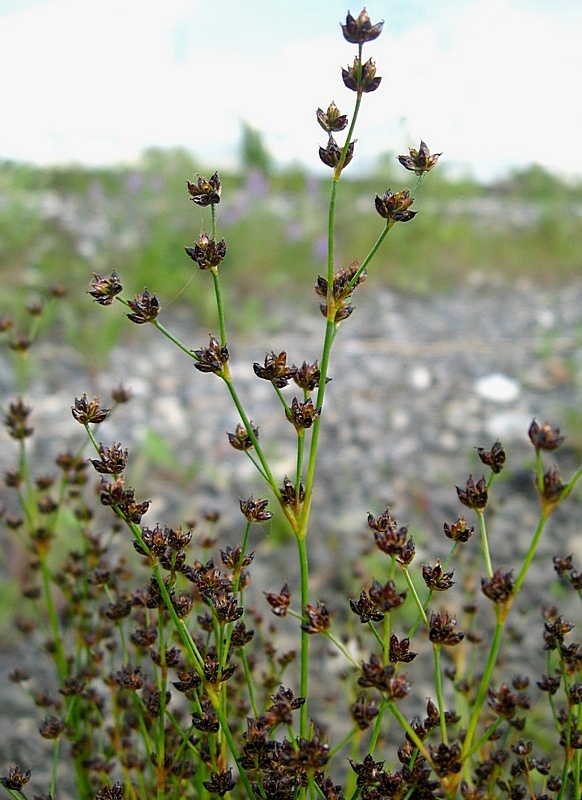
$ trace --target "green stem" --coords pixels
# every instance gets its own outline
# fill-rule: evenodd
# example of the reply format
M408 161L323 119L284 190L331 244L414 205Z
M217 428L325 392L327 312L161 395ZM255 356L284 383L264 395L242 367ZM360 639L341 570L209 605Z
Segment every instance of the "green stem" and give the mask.
M306 476L305 493L305 499L299 525L298 536L303 537L307 535L309 517L312 498L320 428L321 424L321 416L315 420L312 430ZM323 404L331 350L337 331L335 322L327 320L324 342L320 364L320 376L316 404L316 408L323 408Z
M429 627L429 621L423 604L420 599L410 575L407 566L400 564L403 573L407 584L419 612L420 617L427 628Z
M360 277L374 257L382 244L385 238L394 225L394 221L390 220L387 220L386 224L380 235L371 249L348 284L351 289L355 287Z
M360 666L358 663L349 652L345 646L328 630L323 633L332 643L344 656L349 662L353 666L358 670Z
M448 741L446 727L444 697L443 694L442 679L440 659L440 655L441 645L437 643L433 644L435 677L435 685L439 715L441 735L442 742L446 745Z
M549 517L549 514L542 513L540 517L536 531L526 555L520 571L515 583L513 594L514 598L519 591L525 579L530 566L533 560L542 534Z
M498 717L487 729L481 738L475 743L471 749L467 754L467 759L470 759L492 736L504 721L503 717Z
M388 707L410 739L427 761L430 766L434 767L430 754L423 742L402 714L394 701L388 701L387 704Z
M255 452L260 462L265 477L271 489L279 502L286 517L293 530L296 530L296 522L292 512L282 501L281 494L279 489L270 469L269 465L251 425L250 421L239 398L235 387L231 380L230 376L223 377L234 404L238 412L249 437L252 441Z
M68 673L68 668L56 609L51 589L51 584L52 580L49 567L47 561L47 556L44 552L38 554L43 586L44 599L51 629L54 647L54 654L59 680L63 685Z
M216 301L219 323L221 346L225 347L227 342L226 339L226 331L224 311L224 305L221 288L218 268L216 267L210 269L213 279Z
M183 343L161 324L158 319L154 319L151 324L163 335L167 338L175 345L187 355L192 359L194 359L193 351Z
M304 738L307 732L308 710L309 659L309 634L301 628L300 682L300 696L305 698L305 702L300 710L300 737ZM306 538L297 536L297 541L300 570L301 600L302 613L309 602L309 570L306 541Z
M491 579L493 575L493 570L490 556L487 533L485 520L483 510L478 508L476 511L478 518L482 550L487 576Z
M461 757L463 762L471 750L480 715L490 683L500 647L504 624L502 620L498 619L491 644L485 669L479 686L478 693L473 706L473 711L469 723L465 737Z
M334 748L330 750L329 755L330 759L346 745L359 731L357 724L350 731Z

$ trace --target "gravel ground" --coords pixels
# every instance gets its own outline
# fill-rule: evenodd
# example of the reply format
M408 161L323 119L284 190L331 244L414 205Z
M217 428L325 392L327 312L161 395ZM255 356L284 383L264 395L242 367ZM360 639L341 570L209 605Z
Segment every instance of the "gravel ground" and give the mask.
M446 554L449 546L441 527L463 513L454 489L472 473L477 477L484 473L473 447L490 447L498 437L507 448L509 477L500 480L490 533L494 567L513 568L531 539L537 520L531 480L533 452L526 433L532 418L560 425L568 443L554 457L567 478L582 454L582 282L558 289L542 289L528 282L494 286L476 279L452 295L417 298L361 287L353 316L341 327L332 358L318 466L319 489L313 506L312 553L314 592L336 607L335 591L356 558L366 535L367 511L379 515L388 504L396 517L413 531L422 563ZM34 457L47 464L63 441L73 443L80 434L68 411L74 396L99 391L104 396L121 381L132 389L135 398L98 431L105 442L120 441L130 450L130 474L140 497L151 496L152 507L144 523L170 523L219 507L227 530L234 524L233 545L241 531L238 498L263 493L257 476L247 459L230 448L225 432L235 430L238 419L220 380L193 370L186 356L145 325L136 340L141 351L119 347L111 354L106 375L86 375L82 356L59 343L40 344L40 362L49 368L40 371L26 399L35 407L35 426L48 434L35 443ZM289 307L279 320L278 331L265 337L243 337L229 342L232 371L240 394L270 459L274 475L292 474L294 465L292 427L284 420L270 385L254 377L252 362L262 362L266 352L284 350L295 365L318 358L324 320L315 313L305 317ZM551 556L572 553L582 567L582 495L579 490L552 518L515 614L550 600ZM23 758L37 724L5 676L24 655L11 646L0 653L0 768ZM256 565L255 580L262 588L278 591L284 581L295 577L286 549L267 536L257 549L267 566ZM168 469L155 469L144 459L157 435L171 446L171 458L192 476L190 485L177 487ZM186 312L178 311L160 320L192 349L207 345L208 331L193 330ZM13 464L13 444L2 431L0 469ZM14 397L14 380L7 363L0 381L3 396ZM539 613L524 635L539 642ZM563 612L579 619L581 609L573 607ZM528 641L516 645L516 658Z

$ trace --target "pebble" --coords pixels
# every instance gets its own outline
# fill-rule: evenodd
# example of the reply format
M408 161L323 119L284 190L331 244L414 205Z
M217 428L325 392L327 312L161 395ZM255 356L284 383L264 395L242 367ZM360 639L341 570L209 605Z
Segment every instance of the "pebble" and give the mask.
M519 397L520 391L520 386L517 381L499 373L493 373L477 380L474 385L475 392L482 398L498 403L510 403L514 401Z

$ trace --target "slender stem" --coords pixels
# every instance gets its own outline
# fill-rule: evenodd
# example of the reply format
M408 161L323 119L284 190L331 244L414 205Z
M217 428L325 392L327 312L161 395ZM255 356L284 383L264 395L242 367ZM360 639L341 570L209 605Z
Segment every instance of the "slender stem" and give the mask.
M228 390L240 416L247 433L253 444L254 449L259 460L264 474L271 489L280 503L283 511L292 529L296 530L297 525L292 510L282 502L281 494L271 470L250 422L233 383L229 375L223 378L227 386Z
M329 751L329 757L331 758L349 742L359 731L357 724L350 731L334 748Z
M421 618L426 627L429 627L429 621L423 604L420 599L406 565L401 565L402 573L403 571L405 579L419 612Z
M394 221L390 220L387 220L386 224L380 235L352 278L349 283L349 288L354 288L360 277L374 257L382 244L385 238L394 225Z
M490 556L487 533L485 520L483 510L478 508L476 511L478 518L482 550L486 570L488 578L492 578L493 574L493 570Z
M345 646L328 630L323 633L344 656L349 662L353 666L358 670L360 665L358 663L349 652Z
M226 331L224 311L224 305L221 288L218 267L214 267L210 271L212 275L213 279L216 301L219 323L221 345L222 347L226 346Z
M429 752L422 741L406 719L402 714L394 701L388 701L387 705L391 712L405 731L411 740L427 761L432 768L434 766Z
M447 735L445 715L445 710L443 693L440 656L441 645L437 643L433 644L434 659L435 685L439 714L442 743L447 744Z
M471 749L481 711L491 679L496 662L500 646L504 626L503 621L498 619L490 648L486 665L479 687L477 696L473 705L473 710L465 737L462 751L461 760L464 760Z
M51 582L52 580L47 560L47 556L46 552L38 553L40 569L42 577L44 600L49 619L53 640L55 661L60 682L63 684L68 672L67 664L58 617L51 589Z
M305 698L305 702L300 710L300 737L304 738L306 736L308 716L308 694L309 672L309 635L305 630L301 629L300 683L300 696ZM309 571L307 551L306 538L297 536L297 541L300 570L301 596L301 607L303 612L309 601Z
M154 319L151 324L161 333L180 349L191 358L194 359L193 350L184 344L161 324L158 319Z
M315 420L313 425L310 445L305 488L305 499L299 526L298 535L304 537L307 533L309 516L311 507L318 445L321 420L321 416ZM323 408L323 404L331 350L337 331L335 322L327 320L324 343L320 364L320 376L316 404L316 408Z
M515 584L513 592L513 597L517 594L523 583L533 560L543 531L548 520L549 514L542 513L540 517L536 531L529 547Z
M303 463L305 444L305 429L298 430L297 447L296 468L295 491L296 497L300 497L302 479Z

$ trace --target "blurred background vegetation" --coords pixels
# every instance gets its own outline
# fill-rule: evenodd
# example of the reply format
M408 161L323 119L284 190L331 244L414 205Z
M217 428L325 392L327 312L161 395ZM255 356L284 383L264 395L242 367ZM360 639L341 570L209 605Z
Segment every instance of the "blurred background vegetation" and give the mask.
M141 292L145 286L160 297L162 305L188 303L203 326L214 320L212 291L201 290L197 267L183 252L210 223L209 215L189 201L185 183L198 173L209 177L215 166L199 162L186 150L149 150L131 167L92 168L80 166L37 167L5 161L0 163L0 314L40 298L50 285L63 284L69 288L68 313L59 310L59 324L78 343L82 321L91 304L86 292L92 272L107 274L117 269L127 294ZM535 165L488 185L447 173L446 156L417 192L414 222L396 226L372 267L368 281L408 293L446 292L478 273L483 281L510 283L522 276L545 286L566 282L582 274L582 183L569 184ZM228 254L222 266L232 328L245 332L258 321L276 326L276 310L281 301L314 304L312 288L317 274L325 271L326 219L330 178L313 176L300 169L276 169L258 131L245 127L242 135L239 169L220 171L224 195L219 210L219 235L227 240ZM414 176L401 168L393 154L384 154L369 174L352 178L348 167L340 188L338 211L338 267L364 258L385 224L374 211L374 196L390 187L395 191L411 184ZM116 315L107 334L114 341L123 315Z

